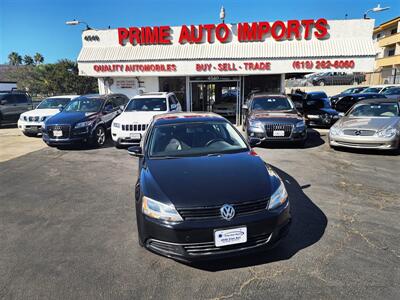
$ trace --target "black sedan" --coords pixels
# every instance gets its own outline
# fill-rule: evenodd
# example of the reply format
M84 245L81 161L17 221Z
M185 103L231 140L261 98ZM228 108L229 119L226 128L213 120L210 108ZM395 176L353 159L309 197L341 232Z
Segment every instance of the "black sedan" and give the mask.
M307 138L307 130L305 122L303 118L296 109L293 103L285 95L272 95L261 93L252 95L247 105L243 106L246 110L245 118L243 128L249 137L255 137L259 138L263 141L272 142L294 142L303 145Z
M57 146L68 145L78 143L89 143L95 146L101 146L105 144L107 130L111 129L111 124L114 118L118 116L122 111L124 107L129 100L125 95L119 94L110 94L106 95L92 95L82 96L73 100L57 114L47 120L43 129L43 140L50 146Z
M362 100L371 99L377 99L386 98L385 95L377 93L360 93L358 94L353 94L345 96L338 100L331 103L332 107L341 115L343 116L353 105Z
M139 244L156 253L179 260L188 261L224 257L272 247L287 234L291 220L289 201L284 183L272 169L254 152L246 141L230 122L218 115L210 113L177 113L155 116L141 145L128 148L130 154L139 157L139 172L135 192L135 203L139 240ZM259 144L259 139L250 139L250 144Z

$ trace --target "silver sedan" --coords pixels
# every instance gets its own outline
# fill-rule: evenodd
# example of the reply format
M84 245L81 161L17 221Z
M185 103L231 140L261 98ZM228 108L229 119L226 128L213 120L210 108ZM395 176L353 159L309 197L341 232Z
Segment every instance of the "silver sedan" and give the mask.
M400 148L400 109L398 101L389 99L371 99L361 101L356 104L339 120L330 128L329 137L329 143L331 147L367 148L372 149L391 150Z

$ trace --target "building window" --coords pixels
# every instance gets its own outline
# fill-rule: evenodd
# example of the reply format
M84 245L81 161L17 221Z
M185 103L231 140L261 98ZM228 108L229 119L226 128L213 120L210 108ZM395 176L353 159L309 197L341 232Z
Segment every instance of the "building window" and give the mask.
M381 37L381 33L379 33L376 35L376 39L379 39Z
M397 28L395 28L391 30L391 35L393 35L397 33Z
M182 110L185 111L186 109L186 78L184 77L159 77L159 81L160 91L165 92L174 92L178 100L182 107Z
M388 50L388 56L394 56L395 54L395 49L390 49L392 50Z

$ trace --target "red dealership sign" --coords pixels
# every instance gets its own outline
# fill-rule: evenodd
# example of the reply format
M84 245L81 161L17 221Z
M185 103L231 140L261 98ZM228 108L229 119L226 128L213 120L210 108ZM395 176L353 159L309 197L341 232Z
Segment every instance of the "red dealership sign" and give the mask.
M182 44L188 43L193 44L197 44L205 42L212 43L216 40L222 43L226 43L232 40L234 29L236 33L238 42L257 42L264 41L267 36L271 36L274 40L278 41L295 39L298 40L307 40L313 37L320 39L326 39L329 35L329 25L327 19L322 18L315 20L311 19L307 20L295 20L268 22L258 22L248 23L246 22L234 24L230 28L226 23L217 24L189 25L182 25L179 36L179 43ZM129 43L133 45L153 45L172 44L171 26L156 26L154 27L140 27L118 28L118 36L119 44L122 45Z

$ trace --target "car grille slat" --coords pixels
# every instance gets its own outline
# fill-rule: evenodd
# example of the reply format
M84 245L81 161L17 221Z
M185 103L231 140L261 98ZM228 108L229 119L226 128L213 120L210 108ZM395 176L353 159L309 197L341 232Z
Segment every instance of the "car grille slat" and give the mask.
M121 127L122 131L145 131L147 129L148 125L149 124L123 124Z
M290 138L293 130L293 124L272 123L271 123L267 123L269 124L265 124L265 126L266 136L269 138L281 139ZM274 131L284 131L284 136L274 136Z
M220 212L221 206L191 208L187 209L183 208L177 208L178 211L182 218L186 220L191 220L213 218L222 218ZM236 216L255 213L265 210L267 208L269 200L267 199L263 199L256 201L248 202L237 204L230 204L234 207Z
M48 125L50 126L46 126L46 129L50 138L62 139L69 138L70 136L70 130L71 126L69 125ZM56 130L61 130L62 132L62 136L60 137L55 137L53 133Z

